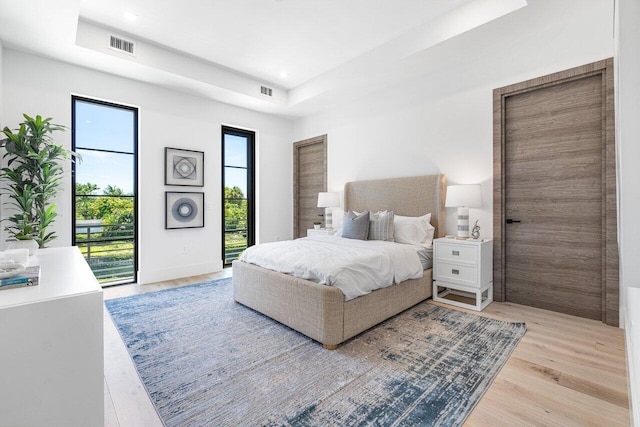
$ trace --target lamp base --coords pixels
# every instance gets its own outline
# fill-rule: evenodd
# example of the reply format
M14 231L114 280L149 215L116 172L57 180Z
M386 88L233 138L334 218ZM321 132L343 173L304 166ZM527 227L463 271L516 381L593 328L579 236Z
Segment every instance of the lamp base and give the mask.
M465 207L458 207L457 218L457 234L456 238L461 240L468 239L470 235L469 232L469 208Z
M325 209L325 228L330 231L333 230L332 223L332 208L328 207L326 208Z

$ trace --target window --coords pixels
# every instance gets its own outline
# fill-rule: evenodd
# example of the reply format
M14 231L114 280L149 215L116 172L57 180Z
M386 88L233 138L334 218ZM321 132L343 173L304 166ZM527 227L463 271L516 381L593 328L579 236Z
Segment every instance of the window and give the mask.
M99 282L104 285L135 282L137 270L136 220L137 216L137 146L138 112L135 108L73 96L72 103L73 150L82 157L73 166L73 244L79 247Z
M254 149L255 133L248 131L222 126L222 184L223 190L222 194L223 218L222 224L223 240L223 265L228 265L234 260L238 258L242 251L255 243L254 202Z

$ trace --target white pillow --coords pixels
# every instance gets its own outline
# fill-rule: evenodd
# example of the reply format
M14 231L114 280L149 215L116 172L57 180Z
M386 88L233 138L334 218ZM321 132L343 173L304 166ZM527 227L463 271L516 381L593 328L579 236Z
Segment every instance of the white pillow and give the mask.
M408 217L395 215L394 220L394 240L399 243L416 244L424 245L428 247L431 247L435 229L430 223L431 213L418 217Z

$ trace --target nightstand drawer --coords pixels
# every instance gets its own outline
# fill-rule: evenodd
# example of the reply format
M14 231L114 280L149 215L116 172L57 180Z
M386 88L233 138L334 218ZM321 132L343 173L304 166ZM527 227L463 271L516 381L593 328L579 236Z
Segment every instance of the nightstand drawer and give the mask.
M436 258L443 261L477 263L478 257L478 249L476 246L462 245L443 243L439 243L436 247Z
M464 284L471 287L477 288L481 287L478 281L478 269L476 266L460 264L451 264L444 262L439 262L436 267L434 277L435 280L449 281Z

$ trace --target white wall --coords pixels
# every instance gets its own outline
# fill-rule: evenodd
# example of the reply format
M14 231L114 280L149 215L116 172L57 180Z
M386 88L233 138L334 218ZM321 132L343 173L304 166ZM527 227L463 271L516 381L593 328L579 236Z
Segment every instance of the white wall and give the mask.
M2 103L3 95L3 64L4 50L1 40L0 42L0 129L4 129L3 114L3 107ZM0 206L0 208L0 214L2 211ZM2 139L1 136L0 139Z
M291 141L292 125L290 121L99 72L6 49L4 63L4 121L13 127L20 122L22 112L53 117L54 122L71 126L71 93L139 107L139 283L145 283L221 270L221 158L220 153L221 123L257 130L259 180L258 197L267 203L261 203L258 217L260 241L290 238L292 233L292 154ZM166 146L205 151L205 188L192 191L205 191L205 229L164 230L164 191L184 191L183 187L164 187L164 150ZM57 199L58 216L54 228L59 236L51 246L62 246L71 244L71 181L68 173L63 185L64 190ZM71 133L67 132L58 139L70 149ZM181 253L186 245L188 254Z
M4 129L3 112L3 68L4 50L1 40L0 43L0 129ZM3 213L2 198L0 195L0 219L3 218ZM0 223L0 240L4 242L4 238L2 238L2 231L3 224ZM0 158L0 167L4 167L4 163ZM2 134L0 134L0 140L4 139Z
M480 219L481 236L492 237L492 89L613 56L613 3L606 0L529 0L528 6L418 54L397 65L408 71L406 75L415 75L416 69L423 71L418 78L390 81L375 92L324 113L297 120L294 127L294 141L322 134L328 133L328 191L340 191L346 181L438 173L445 173L450 184L482 183L484 204L483 209L471 209L471 222ZM447 229L450 234L455 232L455 208L447 211Z
M640 426L640 263L640 224L637 220L640 216L640 170L637 164L640 157L640 73L640 3L636 0L616 0L616 54L615 59L616 79L616 129L618 189L618 216L621 293L626 304L622 304L622 324L626 325L627 343L627 356L629 375L630 396L634 425Z
M640 213L640 171L637 164L640 159L640 91L640 3L633 0L617 0L619 24L616 33L616 64L617 76L616 99L617 103L616 120L617 151L618 163L619 229L625 231L619 235L620 261L622 270L621 279L626 286L640 287L640 228L638 220Z

